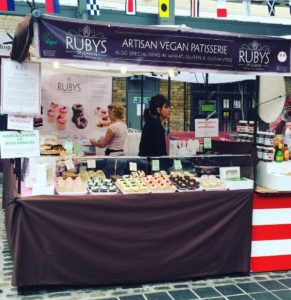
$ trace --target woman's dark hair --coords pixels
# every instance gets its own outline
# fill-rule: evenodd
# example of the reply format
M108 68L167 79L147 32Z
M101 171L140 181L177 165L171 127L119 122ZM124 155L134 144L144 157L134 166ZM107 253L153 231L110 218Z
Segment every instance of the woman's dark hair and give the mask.
M143 116L145 121L147 121L150 117L150 116L154 117L155 116L159 117L159 113L157 110L157 108L162 108L166 103L168 107L170 105L169 101L165 98L165 96L161 94L157 94L157 95L151 97L151 99L149 103L149 108L147 108L144 110L144 114Z

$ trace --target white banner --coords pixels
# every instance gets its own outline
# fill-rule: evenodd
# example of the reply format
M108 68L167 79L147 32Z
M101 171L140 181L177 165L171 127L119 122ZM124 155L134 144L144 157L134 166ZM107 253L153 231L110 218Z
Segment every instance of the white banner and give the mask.
M32 131L33 129L33 117L28 116L24 115L8 115L7 125L7 129L22 130L27 130Z
M195 119L195 136L196 138L203 137L216 137L219 135L218 128L218 119L209 119L207 122L206 119Z
M1 74L1 104L2 113L9 114L17 114L32 115L40 113L40 64L36 63L20 63L6 59L2 59Z
M98 140L101 136L104 136L110 123L107 106L112 102L112 77L105 77L82 75L55 74L53 75L47 75L42 77L42 86L41 90L42 104L42 115L37 118L41 124L39 128L41 135L49 135L57 131L59 141L66 139L73 141L77 141L83 144L89 144L89 139L94 138Z
M23 131L22 133L11 131L6 131L4 132L0 132L0 137L1 155L1 159L8 158L35 157L40 156L39 133L38 131Z

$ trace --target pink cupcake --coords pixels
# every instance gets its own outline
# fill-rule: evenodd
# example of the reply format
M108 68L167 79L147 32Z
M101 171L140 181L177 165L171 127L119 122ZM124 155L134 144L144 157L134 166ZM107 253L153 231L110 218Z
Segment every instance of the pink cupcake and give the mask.
M63 117L61 118L66 118L67 117L68 109L66 106L63 106L59 108L59 116Z
M54 123L56 120L56 112L50 109L47 111L47 118L49 123Z
M65 130L67 125L67 120L64 118L60 116L58 116L56 120L56 128L59 130Z
M51 110L57 112L58 110L59 105L53 102L51 102L50 107Z

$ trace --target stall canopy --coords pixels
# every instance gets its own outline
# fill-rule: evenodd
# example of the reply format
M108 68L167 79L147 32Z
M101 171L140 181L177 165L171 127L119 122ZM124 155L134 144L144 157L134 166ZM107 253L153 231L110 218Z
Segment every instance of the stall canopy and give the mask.
M34 21L34 28L32 32L32 16L28 16L21 22L16 31L11 58L20 61L24 60L33 35L35 43L36 61L44 62L81 63L108 66L108 64L118 66L125 65L142 67L145 72L155 69L164 70L171 68L181 71L200 70L206 72L222 72L230 74L272 74L289 75L290 69L290 41L285 38L279 38L192 29L184 26L176 27L144 26L121 24L55 17L42 15Z

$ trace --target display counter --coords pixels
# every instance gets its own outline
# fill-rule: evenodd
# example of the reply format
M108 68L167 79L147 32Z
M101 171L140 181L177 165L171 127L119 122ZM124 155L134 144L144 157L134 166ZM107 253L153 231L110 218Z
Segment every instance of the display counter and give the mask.
M40 285L82 285L86 284L99 285L166 281L250 271L251 228L253 189L244 190L182 191L176 192L98 195L87 194L74 196L48 195L27 196L17 199L6 207L6 225L8 240L14 265L12 284L18 287ZM215 172L220 161L225 165L241 164L252 173L252 167L249 163L251 157L241 155L234 158L230 156L218 157L194 157L182 159L182 167L189 170L194 168L200 172L209 171L210 164ZM175 157L158 158L164 169L173 167ZM155 158L145 158L147 162L145 166L148 171L153 167ZM122 158L124 171L133 158ZM114 163L115 170L118 164ZM114 162L119 158L114 158Z

